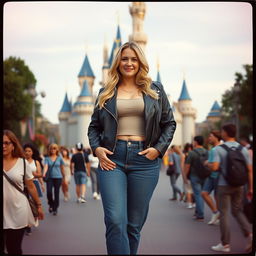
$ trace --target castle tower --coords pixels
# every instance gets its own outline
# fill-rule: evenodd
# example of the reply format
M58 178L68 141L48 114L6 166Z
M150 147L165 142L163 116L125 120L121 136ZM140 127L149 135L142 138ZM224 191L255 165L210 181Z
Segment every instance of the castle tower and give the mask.
M60 140L60 144L64 146L67 146L68 144L68 120L71 114L72 108L71 104L68 99L67 94L66 92L63 104L58 116L59 118L59 126Z
M84 80L82 89L80 94L77 99L77 100L74 104L73 112L76 114L77 126L77 131L79 131L76 135L76 141L73 141L73 145L78 142L83 142L84 146L89 147L89 143L87 135L87 132L94 106L92 96L87 80Z
M195 134L195 125L196 111L192 106L192 100L188 92L186 83L184 78L183 82L182 89L180 96L178 100L179 110L181 113L183 118L182 119L182 146L183 146L187 143L191 143Z
M103 54L103 59L104 63L102 69L102 80L100 83L103 87L107 79L108 72L112 64L114 58L117 52L121 46L122 44L120 28L119 24L117 27L117 30L116 37L114 40L111 52L108 60L107 58L108 54L107 51L107 47L108 46L104 45Z
M221 119L221 108L216 100L213 104L211 109L207 117L207 122L209 125L209 126L213 128L214 124L215 123L220 121Z
M90 64L89 61L87 54L86 53L83 64L78 75L78 81L81 89L82 91L83 84L85 80L87 80L91 94L93 93L93 87L95 76L92 69Z
M147 37L143 30L143 23L146 11L146 6L144 2L132 2L132 6L129 6L129 10L132 17L133 25L133 31L131 35L129 37L129 41L134 41L138 43L145 52L145 49L147 41Z
M103 87L106 82L107 77L109 68L108 57L108 48L106 42L104 42L103 55L103 60L102 75L102 81L100 83L101 87L102 85Z
M161 83L160 70L159 60L157 60L157 76L156 81Z

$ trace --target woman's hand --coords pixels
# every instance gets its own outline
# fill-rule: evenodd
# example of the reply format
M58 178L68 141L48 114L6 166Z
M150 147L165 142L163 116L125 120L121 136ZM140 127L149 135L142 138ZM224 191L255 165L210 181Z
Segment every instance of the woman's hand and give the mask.
M44 214L42 206L39 206L38 209L38 214L39 214L38 218L39 220L43 220L44 218Z
M155 160L160 154L158 150L152 147L148 148L138 153L139 155L143 155L150 160Z
M95 153L99 160L101 169L104 170L108 170L106 171L113 170L116 166L116 164L107 157L107 154L111 155L114 153L103 147L97 147L95 151Z

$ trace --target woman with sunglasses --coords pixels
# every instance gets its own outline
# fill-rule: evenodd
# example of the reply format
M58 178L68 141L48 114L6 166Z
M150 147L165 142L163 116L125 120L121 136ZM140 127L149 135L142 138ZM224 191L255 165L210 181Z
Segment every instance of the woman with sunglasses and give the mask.
M8 255L22 255L22 242L26 227L30 225L33 226L37 225L37 224L31 210L27 197L11 184L5 176L3 176L3 220L4 238L4 242ZM24 185L26 185L28 192L37 204L39 216L39 220L43 220L44 215L41 202L38 196L36 188L33 182L33 175L28 163L24 158L24 152L15 134L9 130L4 130L3 135L3 169L4 175L6 175L22 190L24 190ZM25 162L25 166L26 170L24 170L24 160Z
M48 151L48 156L45 157L44 161L44 165L43 178L48 177L46 183L48 204L49 206L49 212L56 216L57 214L57 210L59 206L59 198L60 188L62 183L62 179L65 178L64 163L63 159L59 155L59 148L57 144L53 143L54 144L50 144ZM53 197L53 189L54 191L54 200Z

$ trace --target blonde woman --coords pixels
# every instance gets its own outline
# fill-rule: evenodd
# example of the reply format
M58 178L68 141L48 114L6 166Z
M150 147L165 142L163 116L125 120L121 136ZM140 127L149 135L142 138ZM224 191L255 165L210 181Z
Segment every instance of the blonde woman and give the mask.
M149 68L143 52L139 46L133 42L123 44L116 55L108 74L108 80L104 88L100 90L88 130L89 142L94 155L99 158L99 167L97 171L104 210L106 229L106 242L108 254L136 254L139 246L140 232L146 220L150 200L159 178L160 161L172 140L176 125L168 99L162 85L157 82L152 82L148 75Z
M3 224L4 244L9 255L22 255L22 241L24 236L25 230L27 226L33 226L37 225L32 213L27 197L11 184L5 176L3 176ZM39 215L39 219L43 220L44 215L41 202L38 196L36 188L33 182L33 176L32 171L28 163L24 158L25 157L24 152L15 134L9 130L4 130L3 135L3 172L23 191L25 184L29 193L35 201L37 203Z
M60 188L62 183L62 179L65 178L64 166L64 162L61 156L59 156L59 148L57 144L54 143L49 145L48 156L45 157L44 162L44 166L43 177L47 177L48 176L46 183L47 183L47 196L49 208L49 212L52 213L53 211L53 215L57 215L57 210L59 206L59 196ZM54 200L52 191L54 188Z

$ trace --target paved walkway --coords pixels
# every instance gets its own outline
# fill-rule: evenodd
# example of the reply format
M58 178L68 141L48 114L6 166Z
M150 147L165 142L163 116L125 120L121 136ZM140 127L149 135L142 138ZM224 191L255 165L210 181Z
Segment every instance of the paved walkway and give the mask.
M54 216L48 213L48 208L45 195L42 199L45 213L45 220L41 221L38 228L32 227L32 236L25 236L23 243L23 253L27 255L93 255L106 254L105 239L105 229L103 215L103 211L101 201L94 200L92 197L91 188L88 188L87 199L87 203L83 204L76 203L74 180L72 178L71 192L72 196L70 202L64 202L62 192L58 216ZM165 171L161 170L159 182L153 196L148 217L141 234L141 240L138 254L167 255L182 255L217 254L210 250L210 246L215 245L219 242L219 226L210 226L206 224L212 215L206 205L205 207L205 222L197 222L191 218L195 209L186 209L184 203L178 202L172 202L168 200L171 196L169 177L165 175ZM246 241L242 235L237 224L231 216L231 254L242 254ZM178 182L181 186L181 177Z

